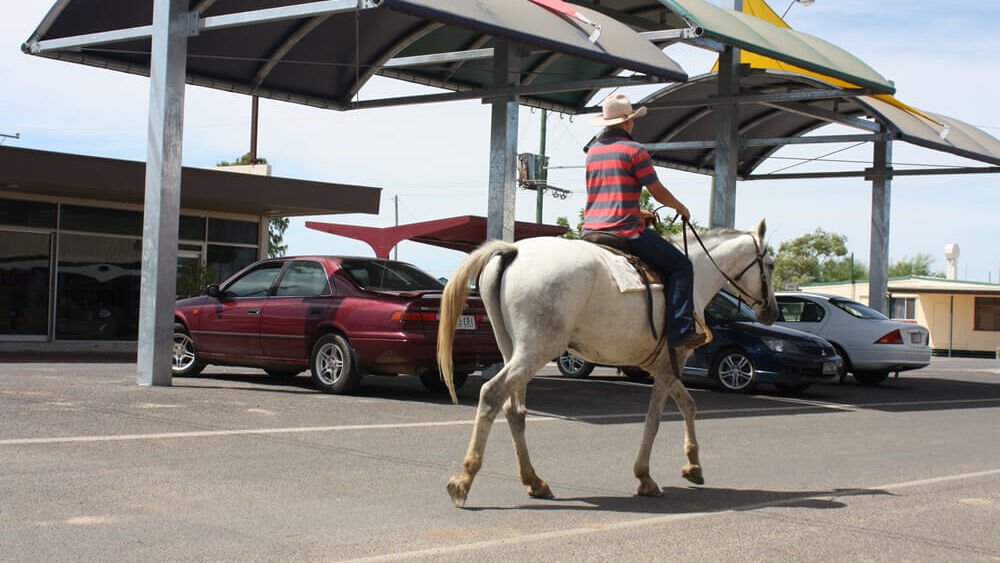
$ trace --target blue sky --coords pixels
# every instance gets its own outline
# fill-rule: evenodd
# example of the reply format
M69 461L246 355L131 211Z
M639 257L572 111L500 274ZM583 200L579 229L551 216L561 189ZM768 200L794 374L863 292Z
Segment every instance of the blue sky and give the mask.
M276 176L383 187L382 208L380 214L309 217L314 220L389 227L395 222L393 198L399 197L399 222L406 223L466 214L486 215L489 144L489 107L475 101L358 111L344 113L261 100L259 154L269 160ZM818 0L810 7L793 5L786 19L792 27L846 48L896 84L898 98L919 108L957 118L1000 137L1000 62L994 57L999 50L1000 2L993 0L953 0L947 3L918 0ZM22 135L5 145L138 160L145 158L148 83L145 78L24 55L19 49L53 3L49 0L8 1L0 27L0 133ZM960 244L959 278L997 282L1000 265L1000 175L902 177L893 180L890 251L892 261L927 253L935 259L935 270L945 271L944 245ZM860 179L740 182L737 193L736 227L749 229L765 216L774 245L820 228L848 236L848 248L860 262L868 262L871 186ZM187 166L206 167L248 152L250 98L191 86L186 91L184 161ZM549 116L547 149L552 167L582 165L581 146L594 134L587 117ZM290 253L373 254L363 243L305 229L304 218L295 218L286 236ZM696 221L707 223L711 178L660 168L660 177L691 210ZM550 183L573 192L566 201L545 197L543 221L552 224L559 215L574 218L584 203L582 169L569 168L550 171ZM465 254L405 241L399 248L399 257L438 275L448 276ZM912 164L977 165L970 161L896 142L893 149L896 168L912 168ZM769 172L796 163L788 157L812 158L840 147L833 145L785 148L757 171ZM681 46L667 50L692 76L707 72L715 58L713 54ZM520 114L519 152L537 152L540 114L526 108ZM422 91L416 86L380 78L362 90L362 99ZM518 192L517 219L535 221L535 192ZM795 171L861 169L860 162L797 165ZM871 161L869 145L836 154L837 159ZM784 1L771 3L780 14L789 3ZM626 90L634 100L649 90Z

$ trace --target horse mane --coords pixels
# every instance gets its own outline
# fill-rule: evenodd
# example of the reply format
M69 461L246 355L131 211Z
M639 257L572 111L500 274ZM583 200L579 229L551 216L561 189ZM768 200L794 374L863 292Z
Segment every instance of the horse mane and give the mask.
M709 250L736 236L746 234L746 232L730 228L716 228L703 231L699 231L698 235ZM684 249L683 232L664 237L682 250ZM688 246L690 247L699 245L693 235L688 234Z

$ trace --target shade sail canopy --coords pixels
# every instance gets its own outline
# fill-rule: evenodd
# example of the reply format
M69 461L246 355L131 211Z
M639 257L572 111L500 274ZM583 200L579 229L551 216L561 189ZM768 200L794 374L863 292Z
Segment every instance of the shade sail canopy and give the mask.
M804 76L774 71L754 71L741 80L743 102L739 106L739 133L744 140L789 138L802 136L839 118L868 129L860 133L871 133L884 123L891 138L995 165L1000 163L1000 141L982 131L960 121L935 114L929 114L949 129L946 134L944 127L870 96L838 95L838 90L827 87L821 81ZM714 173L715 148L709 144L715 141L719 117L711 98L718 90L718 74L712 73L658 91L639 102L650 107L649 115L636 121L633 137L645 143L690 143L690 148L679 147L651 151L654 162L658 165L707 174ZM744 142L739 149L737 175L744 179L782 145L778 144L756 144ZM773 101L767 96L784 96L785 101ZM811 100L810 95L825 92L829 94ZM794 99L801 92L803 99Z
M760 54L869 89L874 93L891 94L896 90L889 81L861 60L843 49L811 35L775 25L751 15L729 9L720 8L704 0L661 0L662 4L672 12L704 30L704 36L735 47Z
M187 209L264 216L290 216L347 213L378 213L381 189L350 185L325 183L194 168L183 168L180 207ZM37 196L101 201L109 203L143 205L146 163L0 146L0 191Z
M401 241L408 240L470 253L487 240L487 218L479 216L459 216L448 218L383 228L306 221L306 226L311 229L363 241L373 248L377 256L387 258L391 249ZM543 236L559 236L568 231L567 227L523 222L515 222L514 236L515 240Z
M529 0L384 0L377 3L364 0L190 0L190 10L200 15L191 25L200 31L188 39L187 82L198 85L327 108L346 110L356 106L358 91L372 76L379 74L456 91L475 90L493 87L492 46L501 39L525 45L520 79L523 86L531 89L522 102L572 112L580 111L597 88L592 84L565 85L615 76L624 68L662 81L685 81L684 70L654 45L621 22L586 7L578 12L602 28L594 43L589 38L594 28ZM56 3L24 47L25 51L48 57L144 75L149 73L153 0L62 0Z

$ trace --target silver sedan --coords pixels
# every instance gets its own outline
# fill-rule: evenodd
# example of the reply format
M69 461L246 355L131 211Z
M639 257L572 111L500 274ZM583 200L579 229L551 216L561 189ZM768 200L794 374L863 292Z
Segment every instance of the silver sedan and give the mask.
M775 324L816 334L831 342L844 361L844 377L849 371L860 384L876 385L884 381L890 373L922 368L930 363L929 333L926 327L913 323L891 320L881 313L857 302L838 296L804 292L778 292L776 295L781 314Z

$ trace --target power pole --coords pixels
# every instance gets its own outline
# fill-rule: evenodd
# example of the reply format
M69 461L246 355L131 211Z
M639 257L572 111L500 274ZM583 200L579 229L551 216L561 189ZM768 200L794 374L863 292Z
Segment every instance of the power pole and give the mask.
M258 120L259 100L259 96L252 96L251 117L250 145L249 158L249 164L254 165L258 163L257 147L258 127Z
M399 199L398 194L393 197L394 201L395 217L395 226L399 226L399 216L398 203ZM398 261L398 242L393 248L393 259Z
M540 146L537 165L541 182L536 188L536 224L542 224L543 204L543 199L545 188L547 181L546 144L547 110L542 108L541 113Z

